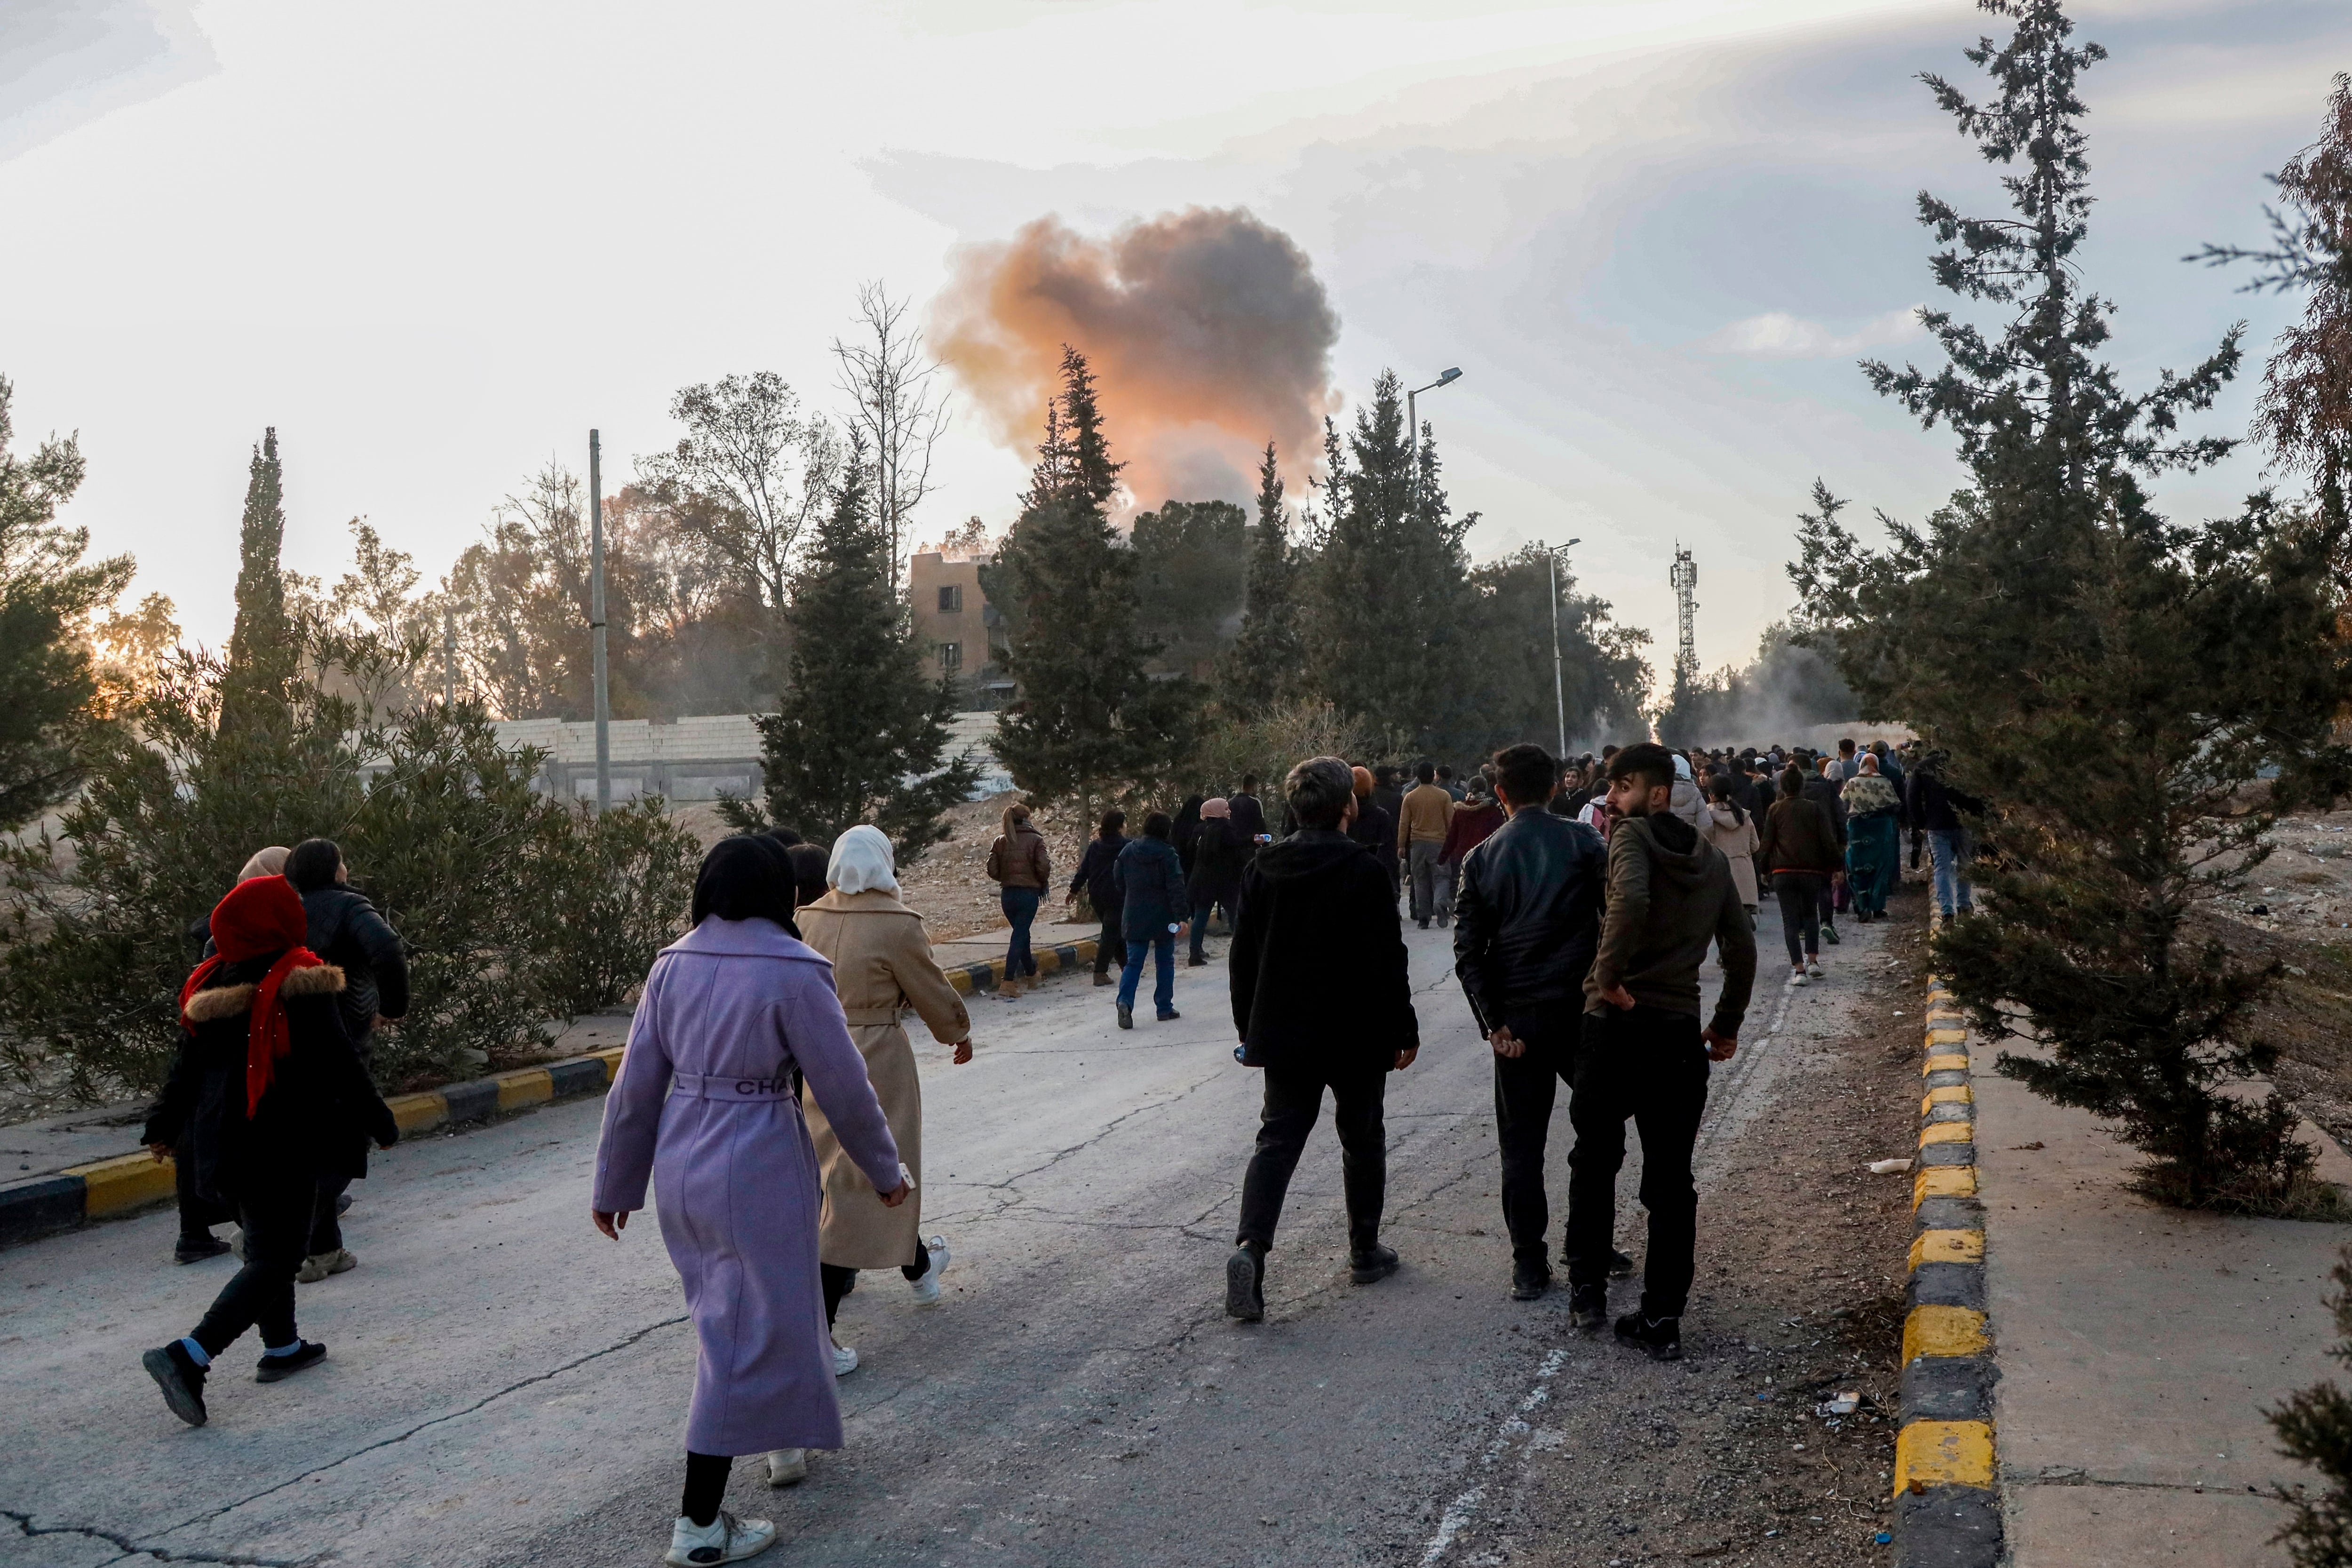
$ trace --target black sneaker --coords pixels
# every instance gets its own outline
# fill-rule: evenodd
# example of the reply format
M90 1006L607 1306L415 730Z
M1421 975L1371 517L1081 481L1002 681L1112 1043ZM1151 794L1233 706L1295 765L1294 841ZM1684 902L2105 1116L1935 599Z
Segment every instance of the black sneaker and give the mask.
M1430 929L1431 921L1426 919L1422 919L1417 921L1418 929L1424 930Z
M1172 1007L1157 1013L1157 1021L1174 1021L1180 1019L1181 1016L1180 1012Z
M188 1265L223 1255L230 1251L229 1244L208 1234L183 1237L174 1245L173 1260L176 1265Z
M1246 1245L1238 1246L1228 1259L1226 1311L1228 1316L1242 1321L1255 1322L1263 1321L1265 1314L1262 1290L1264 1262L1263 1253Z
M1821 924L1821 935L1822 940L1833 945L1840 944L1842 941L1833 924L1826 921Z
M1629 1254L1612 1249L1610 1258L1608 1276L1613 1279L1632 1279L1635 1271L1635 1261Z
M335 1214L339 1217L348 1213L353 1201L352 1196L348 1191L339 1194L335 1202Z
M1608 1324L1608 1306L1605 1287L1594 1285L1577 1288L1571 1291L1570 1309L1575 1327L1584 1333L1596 1333Z
M197 1365L177 1341L142 1353L142 1365L158 1384L172 1413L193 1427L205 1426L209 1418L202 1394L206 1370Z
M265 1354L257 1361L256 1381L264 1384L279 1381L317 1363L326 1356L326 1347L319 1342L299 1341L298 1349L290 1353L280 1355Z
M1187 958L1187 967L1202 967L1206 966L1208 962L1205 956L1192 955Z
M1553 1277L1547 1264L1538 1258L1515 1262L1510 1295L1513 1300L1528 1301L1540 1299L1553 1284Z
M1124 1005L1116 1007L1118 1027L1123 1030L1133 1029L1133 1020L1131 1009Z
M1367 1247L1351 1248L1350 1257L1350 1277L1353 1283L1360 1285L1376 1282L1396 1273L1400 1266L1399 1257L1392 1249L1376 1242Z
M1620 1342L1643 1349L1653 1360L1664 1362L1681 1360L1678 1318L1648 1318L1638 1311L1619 1317L1614 1322L1614 1334Z

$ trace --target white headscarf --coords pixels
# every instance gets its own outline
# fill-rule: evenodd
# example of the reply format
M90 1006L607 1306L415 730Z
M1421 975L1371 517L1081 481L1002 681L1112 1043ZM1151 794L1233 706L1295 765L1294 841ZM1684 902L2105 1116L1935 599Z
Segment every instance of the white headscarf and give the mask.
M1675 774L1678 780L1691 781L1693 777L1690 763L1684 753L1678 752L1671 754Z
M827 883L845 895L877 889L896 895L899 890L895 873L894 855L889 840L877 827L861 824L845 831L835 842L827 864Z

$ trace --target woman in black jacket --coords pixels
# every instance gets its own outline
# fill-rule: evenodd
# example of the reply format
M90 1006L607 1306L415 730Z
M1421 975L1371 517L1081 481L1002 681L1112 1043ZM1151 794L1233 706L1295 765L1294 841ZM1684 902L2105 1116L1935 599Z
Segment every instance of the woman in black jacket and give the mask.
M188 1336L144 1352L142 1359L174 1415L194 1426L208 1420L203 1385L213 1361L250 1327L259 1326L265 1348L256 1380L272 1383L317 1363L326 1351L295 1331L295 1277L303 1261L318 1180L363 1163L365 1140L388 1148L398 1139L397 1125L351 1045L337 1007L344 976L304 945L307 921L301 900L281 876L242 881L215 907L209 925L218 954L199 965L183 987L180 1005L183 1037L167 1083L142 1137L159 1161L184 1140L200 1194L235 1206L244 1229L245 1264Z
M1123 969L1126 957L1122 929L1121 896L1113 881L1112 869L1128 841L1123 830L1126 819L1123 812L1115 808L1103 814L1097 837L1089 842L1070 883L1066 902L1074 904L1077 892L1085 891L1101 923L1095 963L1093 984L1098 987L1114 984L1108 971L1114 965Z
M1241 879L1253 847L1231 821L1229 801L1218 796L1202 804L1202 822L1187 885L1192 914L1188 966L1202 966L1207 962L1202 944L1211 909L1223 908L1229 934L1235 922Z

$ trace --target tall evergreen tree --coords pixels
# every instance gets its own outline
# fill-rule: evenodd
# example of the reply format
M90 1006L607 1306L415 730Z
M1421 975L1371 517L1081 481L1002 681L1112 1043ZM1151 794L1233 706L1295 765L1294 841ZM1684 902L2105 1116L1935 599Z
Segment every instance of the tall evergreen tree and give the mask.
M948 835L944 813L971 791L979 773L969 754L945 758L954 702L952 687L923 678L920 653L909 635L890 580L889 535L874 511L871 472L862 433L854 429L832 507L814 525L792 583L790 611L793 631L789 687L778 713L760 717L766 816L824 845L852 826L870 822L890 837L901 856L911 858Z
M267 721L291 701L291 684L300 669L298 639L289 616L280 560L285 525L282 500L282 475L274 427L269 427L251 458L239 540L239 570L235 590L236 612L228 651L220 722L233 729Z
M1381 732L1402 735L1418 749L1450 750L1465 744L1474 721L1463 677L1466 616L1472 602L1462 541L1475 514L1454 520L1443 487L1433 441L1423 442L1416 481L1414 444L1405 427L1403 393L1393 371L1382 372L1340 455L1327 428L1327 516L1320 547L1307 574L1313 686L1348 716Z
M2193 901L2241 884L2278 812L2341 778L2328 730L2352 689L2328 570L2342 530L2259 496L2237 517L2187 529L2156 513L2142 478L2212 462L2231 443L2178 437L2180 416L2209 405L2239 361L2234 332L2198 368L2132 395L2099 358L2113 307L2080 286L2077 258L2091 202L2078 77L2105 52L2070 42L2073 25L2057 0L1979 0L1983 9L2015 19L2011 38L1967 51L1991 76L1998 96L1979 106L1941 78L1925 78L1941 105L2005 175L2013 216L1977 219L1923 194L1919 217L1948 247L1933 258L1937 281L1964 299L2012 308L2006 326L1989 335L1939 310L1922 313L1948 362L1937 371L1866 365L1879 390L1955 435L1970 483L1921 529L1892 524L1884 552L1861 547L1821 486L1792 575L1865 711L1904 717L1949 759L1955 781L1990 803L1980 879L1993 897L1937 940L1937 958L1984 1029L2036 1033L2048 1055L2002 1057L2000 1068L2047 1097L2112 1120L2148 1157L2144 1189L2169 1202L2256 1208L2292 1201L2312 1161L2281 1098L2252 1105L2221 1092L2225 1081L2262 1071L2276 1053L2252 1028L2252 1007L2270 976L2183 932Z
M1220 700L1242 714L1254 715L1300 692L1306 673L1298 587L1299 558L1289 539L1287 515L1274 442L1269 441L1262 457L1256 529L1247 562L1244 615L1238 638L1224 657L1219 686Z
M1119 465L1111 459L1087 362L1075 349L1065 349L1063 393L1048 413L1047 432L1024 510L982 575L983 590L1009 622L1007 668L1016 686L1016 697L1001 716L993 749L1021 788L1046 797L1094 796L1158 777L1180 755L1190 731L1193 702L1189 681L1153 681L1146 664L1159 649L1139 628L1138 566L1134 552L1122 546L1108 518Z
M71 792L81 778L97 689L88 644L80 633L92 611L121 592L133 571L129 556L86 562L88 531L58 525L55 512L79 489L86 467L74 438L52 438L21 458L10 449L12 386L0 377L0 832L17 826Z

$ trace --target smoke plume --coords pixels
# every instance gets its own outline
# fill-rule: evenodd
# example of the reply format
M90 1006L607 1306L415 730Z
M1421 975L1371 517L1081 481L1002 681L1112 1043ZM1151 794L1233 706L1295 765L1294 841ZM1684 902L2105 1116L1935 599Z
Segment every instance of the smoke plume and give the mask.
M1041 436L1045 404L1057 389L1063 344L1079 349L1095 371L1113 456L1128 463L1122 477L1135 509L1156 509L1164 500L1250 501L1260 453L1271 438L1287 472L1302 477L1319 451L1321 417L1339 405L1328 367L1339 321L1306 254L1286 236L1242 209L1191 209L1127 225L1108 239L1081 236L1051 215L1028 223L1008 241L963 246L951 259L952 277L934 306L929 338L1005 444L1028 456Z

